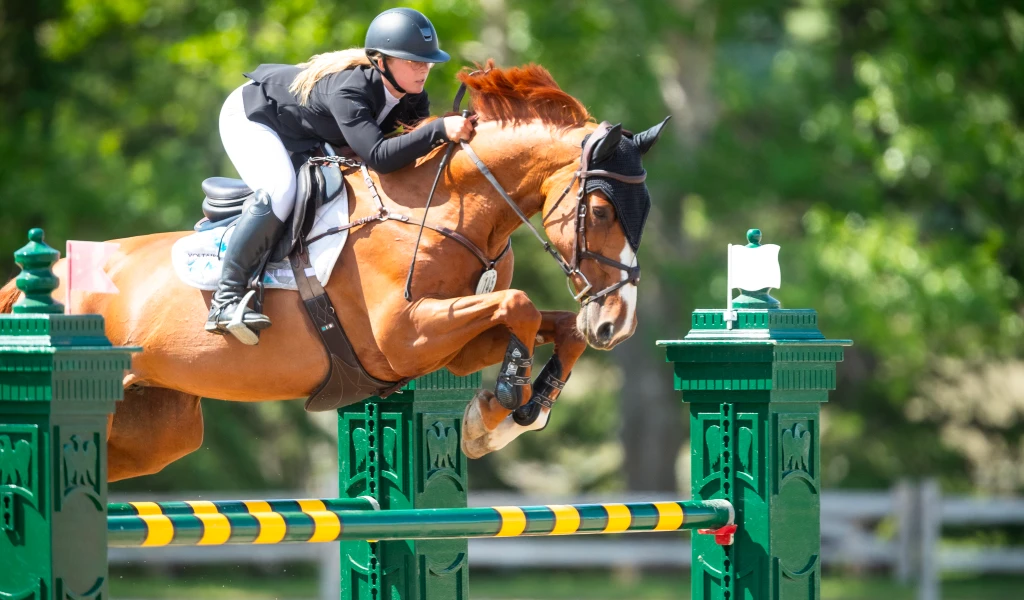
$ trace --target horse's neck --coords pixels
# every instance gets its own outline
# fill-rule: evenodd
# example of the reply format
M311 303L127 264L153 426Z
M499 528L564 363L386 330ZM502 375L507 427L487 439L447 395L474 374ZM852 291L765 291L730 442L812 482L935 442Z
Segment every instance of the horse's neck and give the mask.
M543 182L578 158L578 152L574 153L573 132L563 132L552 126L540 123L501 128L496 123L485 123L480 126L472 148L528 218L540 211L544 201ZM490 227L487 233L489 245L503 246L509 235L523 223L508 207L507 203L477 169L467 155L459 174L472 184L473 189L483 201L467 203L463 208L467 223Z

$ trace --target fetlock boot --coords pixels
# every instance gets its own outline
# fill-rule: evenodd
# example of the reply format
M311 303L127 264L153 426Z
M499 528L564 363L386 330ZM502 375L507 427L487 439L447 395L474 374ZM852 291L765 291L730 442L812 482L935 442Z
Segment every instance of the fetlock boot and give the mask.
M272 212L269 196L261 190L256 193L254 201L244 209L236 224L228 246L222 257L222 271L217 289L213 296L210 312L205 327L206 331L217 334L230 333L245 345L257 345L259 338L257 332L272 325L268 317L249 308L248 304L256 291L247 289L257 270L278 239L284 228L284 223Z

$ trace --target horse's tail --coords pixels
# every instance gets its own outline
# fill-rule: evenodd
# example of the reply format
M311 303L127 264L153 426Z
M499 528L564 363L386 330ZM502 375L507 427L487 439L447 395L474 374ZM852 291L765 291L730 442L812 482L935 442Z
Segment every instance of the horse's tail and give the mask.
M0 314L12 312L12 308L20 294L20 290L16 287L14 279L12 279L0 289Z

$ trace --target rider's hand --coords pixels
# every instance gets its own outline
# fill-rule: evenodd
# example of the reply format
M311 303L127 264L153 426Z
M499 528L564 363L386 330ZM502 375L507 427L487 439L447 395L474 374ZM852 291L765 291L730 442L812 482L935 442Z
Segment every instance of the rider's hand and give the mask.
M474 131L476 115L466 118L460 116L454 115L444 117L443 120L446 133L448 139L454 142L469 141L473 135Z

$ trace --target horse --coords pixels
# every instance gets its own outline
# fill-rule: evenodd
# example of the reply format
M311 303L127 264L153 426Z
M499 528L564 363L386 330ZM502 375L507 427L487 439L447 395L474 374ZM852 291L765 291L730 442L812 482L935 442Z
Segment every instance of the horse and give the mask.
M524 432L543 428L559 390L587 346L607 351L632 335L637 325L637 257L606 188L584 193L580 177L583 138L601 129L584 106L558 86L547 70L538 65L497 69L490 62L485 69L459 73L479 122L468 149L455 147L440 179L428 217L473 242L488 257L498 257L493 291L475 294L480 274L480 260L450 237L426 228L419 244L410 299L405 298L406 276L417 241L418 228L395 220L374 220L352 230L325 288L364 371L383 382L419 377L443 367L463 376L498 363L518 365L512 404L489 390L479 390L466 407L461 443L464 454L474 459L501 448ZM143 347L124 379L125 395L107 425L110 482L153 473L201 446L204 424L199 400L203 397L247 403L307 397L324 378L330 363L297 292L267 289L263 306L274 325L263 331L258 346L244 346L230 335L216 336L203 330L211 295L182 283L171 266L171 245L192 232L169 232L112 240L120 246L104 267L119 294L83 293L75 311L103 315L108 337L116 345ZM580 304L579 312L539 310L522 290L510 289L515 253L506 250L513 232L524 223L519 213L528 218L541 213L550 253L559 261ZM411 224L419 224L426 208L426 194L446 153L443 145L405 168L373 179L386 208L409 215ZM351 221L373 214L377 209L359 170L345 175ZM618 127L601 130L605 156L628 139L644 153L654 144L665 122L631 138ZM531 382L530 358L539 344L554 344L554 354L541 375L547 377ZM12 280L0 290L0 312L9 312L19 295ZM474 161L473 153L491 170L514 207L499 193ZM61 282L53 297L63 298L67 267L63 258L53 267ZM531 418L517 418L528 403L534 404Z

